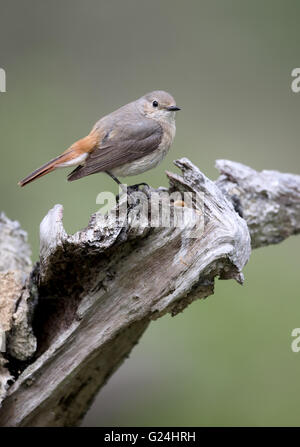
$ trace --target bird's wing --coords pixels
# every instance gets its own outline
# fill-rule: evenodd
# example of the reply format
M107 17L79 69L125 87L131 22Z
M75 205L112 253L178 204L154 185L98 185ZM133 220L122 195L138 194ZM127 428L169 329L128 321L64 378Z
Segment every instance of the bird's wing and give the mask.
M68 175L68 180L71 181L102 171L107 171L146 156L157 149L162 139L163 130L159 123L151 119L146 118L139 115L138 119L127 116L125 120L122 118L112 121L110 130L107 130L98 146L89 154L83 166L79 166Z

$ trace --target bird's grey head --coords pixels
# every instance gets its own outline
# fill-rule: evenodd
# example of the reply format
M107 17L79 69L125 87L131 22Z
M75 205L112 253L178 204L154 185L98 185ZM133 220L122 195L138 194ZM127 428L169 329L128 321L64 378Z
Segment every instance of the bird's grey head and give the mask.
M176 111L180 110L175 101L173 97L167 92L158 90L148 93L142 97L137 101L139 110L146 116L150 118L158 120L158 121L163 120L170 121L174 120Z

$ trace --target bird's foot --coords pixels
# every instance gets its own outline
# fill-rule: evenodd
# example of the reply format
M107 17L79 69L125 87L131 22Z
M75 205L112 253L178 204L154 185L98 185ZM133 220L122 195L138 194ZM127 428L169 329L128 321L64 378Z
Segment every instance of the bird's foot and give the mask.
M127 189L127 194L131 194L132 192L136 192L140 190L140 186L144 186L145 187L150 188L148 184L143 182L141 183L140 183L128 186Z
M122 192L116 196L116 201L119 202L120 196L121 196L126 193L128 195L126 196L134 195L134 193L139 193L137 192L145 193L148 197L148 192L150 191L150 187L147 183L141 182L143 183L140 183L128 186L123 185L119 185L122 190ZM141 185L143 188L140 190Z

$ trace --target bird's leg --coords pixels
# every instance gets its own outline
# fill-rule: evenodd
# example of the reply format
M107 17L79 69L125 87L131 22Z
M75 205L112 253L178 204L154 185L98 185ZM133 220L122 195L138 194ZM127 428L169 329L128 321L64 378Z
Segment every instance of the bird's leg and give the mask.
M147 186L149 189L149 185L147 183L143 182L141 183L135 184L127 187L127 193L129 193L134 192L139 190L139 186ZM108 171L104 171L120 186L121 186L122 190L124 191L124 190L121 185L123 184L118 180L119 179L110 172Z
M113 174L108 171L104 171L119 185L121 185L121 183L118 179L118 178L113 175Z
M148 184L143 182L141 183L132 185L127 187L120 182L117 177L112 174L111 172L107 171L105 171L118 185L122 190L123 192L127 194L127 198L129 195L131 198L130 200L129 198L127 204L128 202L129 207L133 207L135 203L139 203L139 199L136 197L132 203L132 199L134 196L135 198L134 193L135 193L139 191L139 187L142 186L146 186L149 190L150 188ZM117 194L116 198L116 202L119 203L120 198L120 194Z
M112 173L108 171L104 171L118 184L119 188L121 188L122 192L127 194L131 192L126 188L126 184L125 186L119 181L117 177L112 174ZM120 198L120 194L117 194L116 198L116 202L118 203Z

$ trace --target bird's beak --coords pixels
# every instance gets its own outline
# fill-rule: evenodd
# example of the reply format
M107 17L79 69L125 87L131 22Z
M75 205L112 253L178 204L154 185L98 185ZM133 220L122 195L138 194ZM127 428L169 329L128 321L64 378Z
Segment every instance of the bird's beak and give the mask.
M167 107L167 110L170 111L177 111L182 110L180 108L175 105Z

